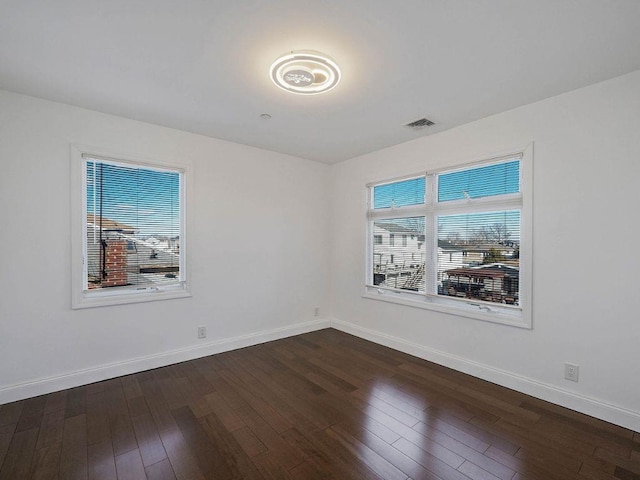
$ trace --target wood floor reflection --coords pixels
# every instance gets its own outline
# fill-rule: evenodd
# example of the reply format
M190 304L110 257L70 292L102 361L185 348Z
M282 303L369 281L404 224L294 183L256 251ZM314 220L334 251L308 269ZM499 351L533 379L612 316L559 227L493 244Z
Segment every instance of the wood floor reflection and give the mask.
M640 434L571 411L340 332L328 329L8 404L0 407L0 480L45 479L151 479L321 479L566 480L640 480Z

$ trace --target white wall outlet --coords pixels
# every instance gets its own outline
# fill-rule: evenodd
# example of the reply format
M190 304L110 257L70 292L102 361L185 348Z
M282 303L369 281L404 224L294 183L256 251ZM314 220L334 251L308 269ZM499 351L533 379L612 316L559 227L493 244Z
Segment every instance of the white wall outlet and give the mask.
M317 306L315 306L313 310L314 316L317 317L318 317L320 312L320 308Z
M206 338L207 334L206 330L206 326L198 326L197 329L197 338L200 339Z
M565 376L564 374L565 379L576 382L578 382L579 376L579 366L575 364L567 363L565 363Z

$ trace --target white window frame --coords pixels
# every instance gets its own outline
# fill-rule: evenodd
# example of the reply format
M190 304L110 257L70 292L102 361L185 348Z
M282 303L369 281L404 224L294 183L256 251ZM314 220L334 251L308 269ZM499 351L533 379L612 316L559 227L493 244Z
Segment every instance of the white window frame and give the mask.
M456 315L463 317L529 329L533 327L532 323L533 211L533 143L523 148L484 157L480 159L420 173L367 184L367 223L364 298L382 301ZM435 223L437 216L478 211L488 211L489 208L497 211L515 209L520 210L520 259L519 306L514 306L445 296L436 294L437 248L437 229ZM425 216L425 246L426 258L425 279L426 293L421 293L372 285L373 273L373 224L375 220ZM464 199L437 203L437 182L438 174L498 163L520 157L520 193L468 200ZM371 205L373 187L415 178L422 176L426 178L426 198L424 204L376 209Z
M77 309L181 298L191 296L189 276L190 271L188 263L189 249L187 238L187 207L189 202L190 184L192 178L190 166L167 161L142 159L133 155L125 155L104 150L99 148L71 145L70 151L71 169L71 199L72 299L72 308ZM143 168L175 171L181 175L180 190L180 270L179 283L171 285L145 288L131 287L117 287L105 289L88 289L87 272L87 234L86 161L97 160Z

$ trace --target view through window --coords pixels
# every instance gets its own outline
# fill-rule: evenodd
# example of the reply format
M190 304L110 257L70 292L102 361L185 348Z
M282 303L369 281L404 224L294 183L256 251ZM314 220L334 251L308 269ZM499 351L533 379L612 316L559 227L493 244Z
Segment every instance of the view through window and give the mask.
M85 162L86 221L85 226L86 238L85 269L86 290L92 290L119 287L137 290L154 289L175 285L181 283L181 172L173 170L147 167L92 158L87 156Z
M520 258L522 197L521 192L521 156L459 169L432 173L399 181L377 184L370 186L371 204L369 211L369 278L367 283L376 288L440 298L483 304L519 307L521 301Z

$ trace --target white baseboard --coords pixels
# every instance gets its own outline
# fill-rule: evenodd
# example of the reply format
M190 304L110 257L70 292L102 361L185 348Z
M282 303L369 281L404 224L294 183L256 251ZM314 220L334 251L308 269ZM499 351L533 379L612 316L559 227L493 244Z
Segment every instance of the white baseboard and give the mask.
M71 372L56 376L38 379L23 383L0 388L0 405L19 400L117 377L181 362L284 338L330 327L330 321L322 319L221 340L147 356L129 359L124 361Z
M609 422L639 432L640 430L640 412L618 406L593 398L582 395L520 375L483 364L461 357L414 343L403 339L362 327L342 320L331 319L331 327L356 336L388 347L471 375L532 396Z

